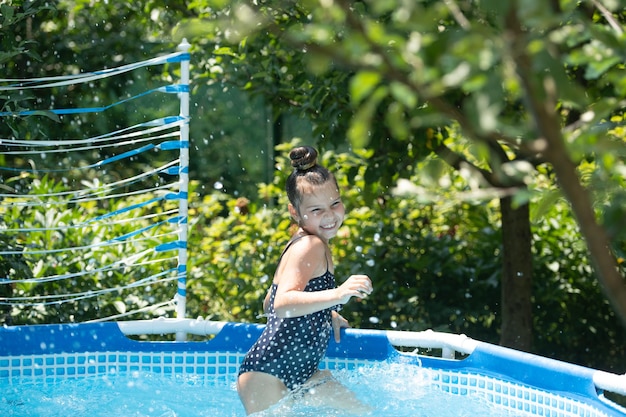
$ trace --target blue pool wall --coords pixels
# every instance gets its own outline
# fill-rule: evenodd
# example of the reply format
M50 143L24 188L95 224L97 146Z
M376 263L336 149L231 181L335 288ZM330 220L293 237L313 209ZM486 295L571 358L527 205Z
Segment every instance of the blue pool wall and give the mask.
M462 375L478 374L546 391L588 405L608 416L626 416L623 408L600 398L593 382L594 369L588 368L498 346L479 342L473 353L460 360L401 353L390 344L384 332L349 329L343 331L340 344L331 339L326 358L342 358L372 362L396 362L449 371ZM163 341L136 341L125 336L115 322L99 323L17 326L0 328L0 361L16 357L93 352L232 352L242 356L262 332L264 325L229 323L211 340L179 342ZM0 377L15 376L9 374L0 367ZM231 364L233 368L238 364Z

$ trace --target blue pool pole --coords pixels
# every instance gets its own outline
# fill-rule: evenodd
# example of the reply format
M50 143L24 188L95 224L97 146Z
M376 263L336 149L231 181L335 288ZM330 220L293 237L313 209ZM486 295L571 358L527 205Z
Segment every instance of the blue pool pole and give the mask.
M188 212L189 161L189 87L190 59L188 53L191 46L185 38L178 46L178 49L186 54L181 61L181 76L180 83L182 88L179 94L180 104L180 115L185 121L181 127L180 134L180 138L181 144L180 148L179 187L179 239L180 245L178 251L178 275L176 301L176 317L180 319L185 318L186 312L186 284L187 268ZM186 335L183 331L176 334L176 339L181 341L186 339Z

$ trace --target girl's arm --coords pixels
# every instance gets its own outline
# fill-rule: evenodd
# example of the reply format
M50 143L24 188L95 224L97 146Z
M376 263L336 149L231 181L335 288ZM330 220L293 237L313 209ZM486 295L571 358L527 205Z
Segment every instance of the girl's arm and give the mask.
M339 343L340 341L340 333L342 328L350 328L349 322L342 316L336 311L332 311L332 324L334 337L336 342Z
M270 291L268 291L264 299L263 306L263 311L265 314L269 313L270 308L269 304L270 296Z
M275 312L278 317L297 317L309 314L329 308L339 304L346 304L351 297L363 298L372 292L371 280L365 275L353 275L339 287L332 289L320 291L304 292L306 286L311 278L319 276L325 273L327 268L326 247L323 241L318 238L312 236L303 238L291 246L283 257L276 279L278 286L274 303Z

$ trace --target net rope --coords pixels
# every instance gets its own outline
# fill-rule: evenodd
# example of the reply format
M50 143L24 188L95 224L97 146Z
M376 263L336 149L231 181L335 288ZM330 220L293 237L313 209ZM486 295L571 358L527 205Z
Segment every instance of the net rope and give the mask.
M90 322L117 319L140 313L174 310L183 317L186 292L189 93L189 45L184 41L177 52L139 62L93 72L28 79L0 78L0 96L48 91L51 105L43 108L13 109L9 102L0 100L0 120L15 123L28 119L31 127L33 118L54 120L62 125L49 133L17 135L18 128L0 134L0 306L14 315L47 307L68 305L83 308L79 301L96 298L96 308L109 313L90 312ZM66 97L79 87L94 88L101 81L151 67L164 67L180 65L180 78L177 83L162 85L137 93L126 92L111 103L54 108L55 95ZM69 138L58 137L58 132L72 131L91 116L108 122L110 110L132 105L142 113L133 117L146 119L107 131ZM180 109L179 114L160 114L172 108ZM136 291L141 288L147 296L137 297ZM168 294L165 299L154 296Z

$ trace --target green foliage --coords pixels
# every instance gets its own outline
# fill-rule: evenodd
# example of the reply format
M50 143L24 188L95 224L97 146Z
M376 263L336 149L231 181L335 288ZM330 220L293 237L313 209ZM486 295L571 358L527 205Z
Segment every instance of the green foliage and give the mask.
M399 178L412 176L415 161L441 150L430 131L458 123L464 135L452 145L457 160L468 157L462 146L469 140L476 147L483 147L480 170L486 181L499 188L522 184L532 187L532 176L520 175L519 166L537 167L546 162L542 141L548 136L555 142L566 141L566 157L572 156L574 164L606 154L609 145L623 155L623 142L605 140L613 124L607 122L622 115L624 90L622 57L624 16L613 3L605 9L567 2L529 2L506 6L489 1L448 3L440 1L407 2L394 0L365 2L298 3L279 1L251 7L245 2L234 1L216 8L214 3L198 1L193 6L200 18L212 23L199 31L193 20L181 22L176 31L213 46L215 53L201 65L209 76L223 78L267 99L282 110L297 108L313 121L318 136L342 151L347 138L352 148L368 150L368 184L391 188ZM620 230L623 207L611 203L604 218L607 229ZM531 106L540 107L548 100L552 120L539 121ZM603 182L609 193L622 193L618 182ZM373 202L379 195L368 187L362 190ZM525 202L529 194L521 192L515 198L518 204ZM331 102L320 100L334 90ZM585 207L574 204L576 210L589 210ZM614 246L619 247L624 240L616 239ZM622 172L616 164L610 172ZM550 162L558 164L564 157Z
M392 194L370 206L362 192L365 182L363 157L355 154L324 152L320 161L335 171L348 212L344 225L332 244L338 283L355 273L365 273L373 278L375 292L369 298L348 303L341 312L355 327L412 330L432 329L466 334L477 339L497 343L499 336L501 241L496 206L452 199L465 182L449 170L450 185L433 193L434 184L421 183L420 192L411 196ZM11 312L13 322L26 324L83 321L113 315L172 300L176 289L173 283L154 284L123 290L115 289L163 271L164 265L157 263L107 272L96 272L99 267L152 248L157 240L150 234L132 244L104 245L86 250L79 249L149 226L148 207L135 210L125 218L133 221L110 224L103 222L85 230L71 227L97 215L139 202L139 197L127 197L102 208L92 202L76 206L57 201L45 208L22 205L25 197L3 201L2 227L23 229L13 240L2 239L2 251L15 250L16 255L0 257L3 275L18 279L80 274L70 279L47 282L26 282L1 286L11 296L69 294L112 288L111 293L64 303L26 307L14 306ZM218 192L202 193L197 182L193 187L190 212L187 315L222 320L261 322L262 302L271 281L278 258L290 235L291 223L283 190L289 162L281 156L273 183L260 185L258 198L252 201ZM536 215L533 228L535 255L534 327L536 336L535 350L541 354L586 365L621 371L626 343L619 323L602 295L568 207L562 200L556 200ZM8 183L29 182L30 196L67 190L63 184L47 179L35 180L21 176ZM133 319L167 314L167 307L129 316ZM600 357L589 350L589 346L597 346L602 339L602 350L612 354ZM52 254L36 255L39 249L61 250ZM279 149L283 155L292 144L285 144Z
M335 171L348 212L344 225L332 243L338 283L355 273L366 273L372 278L375 291L366 300L352 300L341 311L354 327L367 328L414 330L432 329L466 334L476 339L495 343L499 341L500 313L501 237L498 221L498 206L452 199L465 182L448 170L451 181L443 196L433 193L431 185L423 183L423 191L412 196L389 196L368 206L362 192L365 168L362 157L351 154L326 152L321 157L323 163ZM276 200L275 207L216 194L205 196L193 203L193 224L190 240L192 251L190 270L189 310L191 316L199 315L222 320L261 322L262 302L271 281L279 255L290 235L290 224L283 189L289 162L282 156L278 158L278 171L273 183L259 186L260 200ZM589 261L568 205L558 198L534 217L534 316L535 350L538 354L623 373L626 340L618 320L609 307L593 275ZM611 354L598 356L591 345ZM281 155L291 146L286 144L281 147Z
M589 256L584 243L580 240L578 227L567 205L559 201L534 227L534 305L533 318L536 331L535 348L540 354L587 366L610 369L619 373L623 373L623 364L626 357L626 336L608 302L604 297L598 282L594 278ZM601 344L605 353L598 356L591 347ZM626 267L622 258L620 262L622 273L626 272Z
M623 31L624 15L613 1L606 9L578 2L524 2L506 5L491 1L471 2L368 0L357 2L303 2L294 7L292 1L264 3L251 8L246 2L234 1L217 12L205 32L195 32L195 37L215 46L218 69L236 83L245 82L246 88L264 95L269 87L272 102L284 109L300 102L303 90L313 97L326 90L326 84L317 82L321 78L341 87L334 111L326 115L330 143L343 150L346 136L353 150L368 158L364 172L352 166L350 176L363 175L364 181L360 190L370 207L385 199L398 179L417 176L417 163L433 151L468 177L472 191L484 190L485 183L504 189L512 186L520 189L513 198L515 205L549 201L554 193L553 183L547 187L534 181L554 182L556 171L561 186L583 224L585 235L601 279L620 289L619 294L608 294L624 320L625 298L622 276L615 276L614 260L605 247L610 246L618 256L623 255L623 157L624 149L623 132L612 138L613 120L622 116L623 98ZM590 234L599 235L608 230L612 242L594 244ZM591 205L573 167L577 165L583 184L595 192ZM593 209L605 228L598 231ZM458 126L463 135L446 135ZM292 83L293 90L275 88ZM314 98L314 109L324 109Z
M358 208L352 212L346 221L346 230L338 240L340 264L337 270L342 277L354 273L365 273L373 278L375 294L360 303L347 306L351 321L361 327L392 328L407 330L422 330L431 328L450 332L471 334L478 339L496 341L498 321L498 292L497 277L500 261L498 256L499 236L492 226L485 224L478 237L458 236L469 231L459 229L459 222L466 223L462 211L446 213L438 212L436 205L419 203L406 199L393 198L385 201L384 206L373 209ZM484 221L477 212L473 220Z
M165 240L158 233L172 233L172 225L150 228L154 219L143 215L151 213L158 215L172 208L172 203L166 203L157 208L146 206L140 210L131 210L115 217L115 222L105 216L112 211L132 206L157 196L153 194L115 199L99 206L93 201L77 203L45 194L69 192L69 187L48 178L26 178L22 177L14 181L29 182L29 192L24 195L4 198L2 202L2 216L0 223L10 241L2 240L0 250L15 253L0 256L1 277L9 280L2 283L3 292L12 298L10 316L14 324L77 322L120 314L172 299L175 289L172 279L176 274L167 270L176 268L176 258L170 251L157 252L153 249ZM132 239L122 237L143 228L147 229ZM101 221L91 222L96 216L104 216ZM31 204L44 199L46 204ZM153 314L162 314L166 311L162 309ZM152 317L151 312L147 312L143 317ZM92 294L103 290L101 295ZM161 277L163 282L155 282Z
M498 253L500 244L498 233L489 223L489 206L466 210L442 203L421 203L416 199L390 198L372 207L367 207L362 193L364 165L362 159L354 155L329 153L322 154L322 163L334 169L349 213L339 235L333 243L337 279L340 283L351 274L365 273L373 277L375 292L367 300L349 302L342 313L357 327L420 330L428 328L472 334L485 340L497 340ZM279 255L290 236L291 222L286 209L287 202L282 190L288 170L288 160L279 156L277 174L273 184L261 185L260 194L267 200L277 200L275 209L267 205L257 206L242 199L231 199L219 194L208 195L193 204L190 244L194 254L190 272L189 307L192 313L219 319L257 322L262 311L262 301L271 281Z
M40 56L35 49L36 41L30 39L26 36L25 31L20 30L26 26L28 20L39 14L47 14L56 9L45 0L25 1L17 1L9 0L3 1L0 5L0 35L0 64L9 63L17 57L21 55L26 56L30 59L40 60Z
M550 169L536 153L537 136L526 98L528 91L517 75L506 19L512 5L499 1L460 2L376 0L356 2L262 2L253 8L246 2L216 0L121 2L2 2L0 68L7 79L95 70L172 51L184 35L192 42L194 102L192 108L193 178L200 180L192 211L189 314L255 322L278 255L289 235L281 174L274 178L267 130L283 114L300 118L307 134L293 134L341 151L353 145L352 154L324 154L324 160L337 170L350 214L335 246L338 279L357 271L372 274L378 290L366 300L349 304L343 312L356 326L423 330L427 327L463 332L486 341L498 340L500 236L495 208L446 191L450 184L469 192L439 161L417 165L442 143L482 168L491 167L500 180L510 177L530 185L530 192L515 196L518 203L536 203L535 244L535 333L538 352L588 365L624 367L623 330L601 295L567 206L556 196ZM518 14L526 28L535 92L543 97L555 87L567 151L578 166L584 184L594 192L596 212L613 239L620 267L624 265L625 226L623 97L626 90L623 74L624 37L611 28L625 21L618 2L607 2L608 16L584 2L517 2ZM0 271L22 277L89 269L93 262L121 256L114 248L85 253L61 253L59 259L34 259L28 251L35 247L82 246L128 229L96 229L84 236L71 230L39 232L13 240L0 235L3 250L22 253L0 257ZM113 295L99 301L21 310L19 322L74 321L120 312L122 301L129 309L171 298L174 286L133 294L134 300ZM72 137L133 123L141 113L133 111L107 113L106 117L78 119L71 130L59 130L55 121L38 118L14 121L0 128L1 137ZM156 80L175 78L175 67L160 73L147 72L70 97L60 96L55 104L66 107L111 102L130 91L142 91ZM26 208L2 215L1 223L13 222L23 228L81 222L102 207L73 208L62 204L51 207L50 214ZM33 93L18 97L1 96L3 111L49 105L48 97ZM410 178L426 188L409 199L390 194L399 178ZM12 290L12 295L26 295L31 291L73 291L77 288L61 282L27 288L26 283ZM75 282L82 289L126 283L122 277L98 275L96 279ZM2 184L25 194L32 192L30 179L0 178ZM60 177L43 181L40 189L63 189ZM444 136L453 118L466 134ZM508 158L494 158L490 144L498 142ZM539 175L517 169L524 164L539 166ZM260 177L267 182L255 193ZM284 174L285 160L277 159ZM148 267L139 275L155 273ZM219 182L222 192L211 191ZM81 161L62 160L70 165Z
M274 265L283 246L289 238L288 231L290 221L287 217L278 215L275 210L263 207L254 210L254 214L247 211L253 209L245 199L227 199L220 194L205 196L194 208L195 217L190 237L190 246L193 251L193 262L189 274L190 310L208 318L236 321L258 321L257 315L262 314L262 303L267 287L272 279Z

